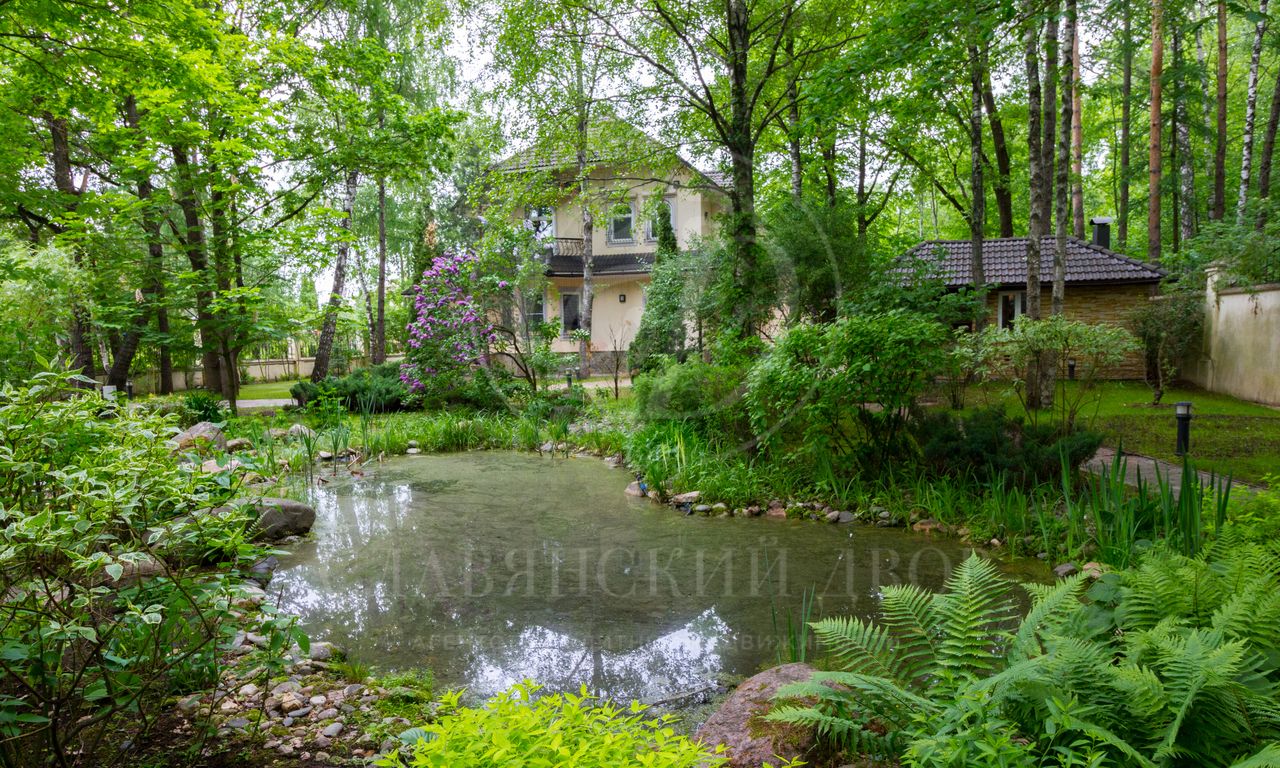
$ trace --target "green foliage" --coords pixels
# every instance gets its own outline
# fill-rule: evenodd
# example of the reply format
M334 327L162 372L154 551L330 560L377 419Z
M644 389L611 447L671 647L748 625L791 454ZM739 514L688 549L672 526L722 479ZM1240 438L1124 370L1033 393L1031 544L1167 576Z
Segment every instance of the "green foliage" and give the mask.
M0 392L0 590L7 597L0 609L0 656L4 663L5 695L0 696L0 763L22 766L97 762L100 752L113 748L107 735L122 727L146 730L155 720L138 715L154 709L160 697L208 686L217 679L223 645L236 630L231 603L242 595L236 575L268 551L249 541L249 512L234 509L215 516L198 512L226 504L236 491L226 474L206 475L172 455L165 439L176 431L172 420L127 408L74 388L75 378L65 373L41 372L22 388L5 385ZM260 629L280 652L295 635L290 625L269 622Z
M762 445L772 450L787 450L790 439L802 440L803 448L816 456L820 464L832 456L856 456L862 460L881 464L906 450L900 439L913 401L924 392L944 363L944 327L923 316L895 310L880 314L843 317L827 325L800 325L789 329L748 375L745 399L753 430Z
M1139 343L1129 331L1107 323L1090 324L1056 315L1036 321L1023 314L1017 318L1011 329L987 329L999 353L1006 356L1016 379L1017 390L1026 408L1027 377L1035 374L1035 364L1047 355L1056 367L1057 394L1054 399L1057 427L1065 433L1073 432L1082 403L1108 368L1119 365L1130 355L1140 351ZM1066 386L1073 361L1077 385L1070 389ZM1027 408L1029 419L1036 420L1038 415L1035 410Z
M1280 592L1280 556L1273 547L1239 544L1226 537L1196 558L1161 551L1148 556L1138 568L1105 575L1084 596L1085 582L1079 574L1052 585L1025 584L1032 606L1021 622L1014 622L1008 582L976 554L956 569L942 593L932 595L910 584L883 588L879 624L856 619L828 619L814 623L814 630L840 670L816 673L811 681L782 688L778 698L815 697L815 706L779 705L769 719L814 726L826 737L876 755L896 755L907 766L1010 765L1224 766L1272 760L1280 726L1275 698L1280 677Z
M191 415L195 422L205 421L212 422L221 422L225 419L226 414L222 406L222 397L203 390L192 390L182 395L183 410Z
M1008 476L1024 486L1052 480L1057 476L1064 461L1073 469L1094 455L1102 441L1102 435L1080 430L1064 436L1052 427L1024 423L1023 419L1008 417L1000 405L976 410L965 417L935 412L922 415L911 427L920 446L926 466L938 473L973 477L986 483L999 476Z
M700 360L690 360L683 363L671 363L651 373L635 377L633 381L637 418L646 423L677 421L689 423L710 436L722 437L727 440L746 439L747 433L742 398L744 370L739 367L705 363Z
M1169 292L1141 306L1134 314L1133 320L1135 333L1142 343L1149 366L1153 369L1154 376L1147 376L1153 391L1153 404L1159 405L1168 383L1175 379L1180 365L1187 355L1200 344L1203 332L1204 314L1204 299L1202 293L1183 289Z
M788 199L769 212L764 221L768 235L767 248L777 267L785 303L800 318L816 322L833 321L840 305L858 303L869 289L884 282L883 270L875 263L863 236L856 230L857 215L850 205L814 206Z
M54 359L59 352L58 337L63 334L68 312L69 294L79 278L67 253L55 248L34 249L22 244L12 243L0 231L0 382L18 382L46 366L41 361Z
M683 266L675 245L669 217L659 216L659 245L647 290L641 322L628 352L629 367L634 371L651 371L661 366L666 358L680 358L684 352L686 340L688 309L686 298L687 291Z
M646 719L643 706L635 702L625 710L606 702L597 702L583 689L580 695L558 694L538 695L539 686L527 681L491 699L482 709L458 706L458 693L443 696L439 720L403 734L408 745L376 763L387 768L488 768L568 764L583 768L622 768L633 767L672 768L722 765L725 760L672 730L670 716Z
M416 402L400 378L400 366L396 363L387 363L382 365L359 369L344 377L330 377L316 384L308 380L298 381L290 387L289 394L303 406L310 406L326 392L352 412L368 411L378 413L400 410L412 407Z
M1202 286L1205 278L1205 271L1211 266L1220 269L1226 284L1248 286L1280 282L1280 250L1276 249L1280 233L1280 218L1275 215L1275 205L1268 200L1266 223L1264 227L1240 226L1228 221L1208 222L1173 260L1171 267L1187 276L1187 282Z

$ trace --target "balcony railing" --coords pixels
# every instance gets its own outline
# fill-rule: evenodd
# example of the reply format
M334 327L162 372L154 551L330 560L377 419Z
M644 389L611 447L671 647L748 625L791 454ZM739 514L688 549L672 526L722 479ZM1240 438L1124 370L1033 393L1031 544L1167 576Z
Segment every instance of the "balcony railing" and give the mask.
M564 238L556 237L544 241L542 253L544 257L556 256L566 256L579 257L583 256L583 244L581 238Z

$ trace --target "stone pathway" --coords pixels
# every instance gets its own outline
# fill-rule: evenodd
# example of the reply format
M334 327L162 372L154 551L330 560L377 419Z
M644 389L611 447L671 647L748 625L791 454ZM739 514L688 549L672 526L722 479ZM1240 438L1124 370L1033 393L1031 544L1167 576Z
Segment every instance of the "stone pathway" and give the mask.
M575 378L574 383L579 384L585 389L592 390L606 389L612 391L613 387L613 382L612 378L606 379L589 379L585 381L580 381ZM547 385L547 388L553 390L561 390L566 389L566 384L563 378L557 382ZM629 388L632 384L630 377L623 376L619 378L618 384L620 388Z
M1126 484L1136 487L1141 479L1150 488L1155 489L1158 484L1158 477L1165 479L1176 491L1181 488L1183 469L1182 465L1168 462L1139 454L1125 453L1122 460L1126 463ZM1094 456L1083 465L1084 470L1099 475L1108 473L1115 459L1116 450L1106 447L1101 447ZM1252 492L1253 486L1235 480L1232 484L1233 493L1242 492ZM1208 485L1212 477L1210 472L1198 471L1202 485Z
M295 401L291 398L277 398L273 399L238 399L237 404L238 408L278 408L295 404Z

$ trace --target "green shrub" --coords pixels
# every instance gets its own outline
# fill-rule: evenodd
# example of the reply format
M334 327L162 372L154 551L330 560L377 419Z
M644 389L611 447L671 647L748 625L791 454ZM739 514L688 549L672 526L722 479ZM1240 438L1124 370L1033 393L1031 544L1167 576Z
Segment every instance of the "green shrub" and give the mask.
M222 398L218 395L202 390L192 390L182 395L184 409L195 419L192 423L204 421L213 422L220 422L224 421L226 414L222 406Z
M913 423L912 430L920 447L926 466L937 473L961 476L969 475L987 483L999 476L1009 477L1025 487L1059 477L1064 459L1069 467L1076 468L1095 454L1103 438L1095 432L1079 431L1063 436L1053 427L1025 424L1021 418L1008 418L1001 407L982 408L963 418L941 413L926 414Z
M742 397L744 369L740 367L704 363L700 360L692 360L682 363L673 363L657 371L637 377L633 383L637 416L641 422L654 423L677 421L691 424L708 435L735 441L749 437Z
M726 761L686 738L675 734L669 717L644 718L644 707L635 702L626 710L592 698L583 688L581 695L557 694L538 696L539 686L526 681L490 700L483 708L458 707L458 693L443 697L439 721L406 731L401 737L409 745L378 761L378 766L414 768L486 768L569 765L579 768L692 768L722 765Z
M290 387L290 394L304 408L310 405L325 392L329 392L351 412L363 412L380 413L405 409L413 402L407 388L399 378L399 366L395 362L359 369L344 377L330 377L319 383L304 380L297 382Z
M787 452L799 444L823 465L840 456L857 456L863 463L883 464L907 450L901 438L909 410L942 368L945 358L946 331L940 324L924 316L896 310L880 314L843 317L829 324L795 326L786 332L771 351L753 367L749 375L745 398L755 436L766 449Z
M238 489L228 486L226 475L208 475L179 463L165 442L177 429L172 417L157 417L73 388L76 376L44 371L23 388L0 388L0 595L0 654L4 673L0 699L0 764L22 766L106 764L99 752L118 742L120 730L144 731L158 721L138 714L157 710L162 697L213 684L224 652L219 646L237 630L230 604L242 594L235 574L270 551L249 541L249 513L240 510L214 516L197 512L227 504ZM272 636L271 648L287 647L285 623L273 623L261 630Z

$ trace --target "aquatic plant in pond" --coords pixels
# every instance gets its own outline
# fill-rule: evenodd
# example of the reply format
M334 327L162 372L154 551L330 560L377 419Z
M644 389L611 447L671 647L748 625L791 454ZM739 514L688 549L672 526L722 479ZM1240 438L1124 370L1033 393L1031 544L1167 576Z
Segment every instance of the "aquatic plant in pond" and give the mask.
M494 328L487 318L480 298L487 287L496 290L508 288L505 281L491 279L492 287L478 274L478 260L474 254L464 252L437 256L414 287L414 316L408 326L408 348L400 379L413 391L423 393L429 397L443 395L457 386L472 367L482 362L486 342L494 341Z

